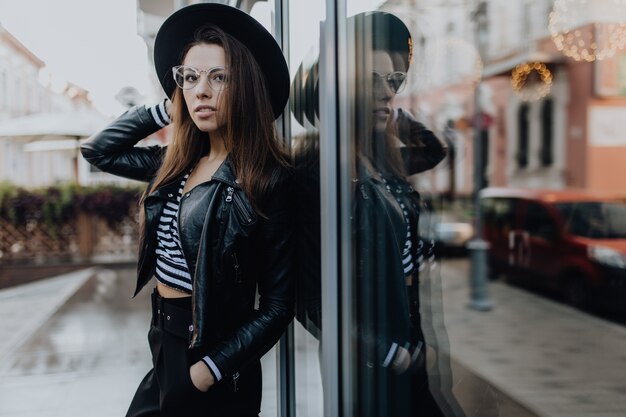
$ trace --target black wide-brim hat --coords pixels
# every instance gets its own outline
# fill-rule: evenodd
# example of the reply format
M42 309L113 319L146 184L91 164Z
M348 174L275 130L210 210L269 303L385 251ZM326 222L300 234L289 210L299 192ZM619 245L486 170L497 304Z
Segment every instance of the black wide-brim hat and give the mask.
M200 3L181 8L168 17L161 26L155 38L154 53L154 60L157 76L167 96L172 98L176 85L172 75L172 67L180 65L181 54L184 48L194 40L194 33L200 27L207 24L214 24L246 46L256 60L265 76L275 118L283 112L289 96L290 80L288 67L281 49L272 35L256 20L248 14L236 8L222 4L210 3Z

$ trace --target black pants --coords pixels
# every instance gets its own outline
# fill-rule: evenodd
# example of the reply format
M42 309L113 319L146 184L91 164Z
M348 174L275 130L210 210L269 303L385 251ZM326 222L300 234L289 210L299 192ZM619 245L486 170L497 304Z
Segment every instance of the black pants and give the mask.
M223 380L211 387L208 392L201 392L193 385L189 373L189 367L198 360L190 357L188 348L189 330L191 323L191 298L169 299L160 298L155 289L152 296L153 312L151 326L147 336L152 354L153 367L142 380L131 403L126 417L257 417L260 411L261 393L261 370L259 361L240 373L236 389L229 379Z

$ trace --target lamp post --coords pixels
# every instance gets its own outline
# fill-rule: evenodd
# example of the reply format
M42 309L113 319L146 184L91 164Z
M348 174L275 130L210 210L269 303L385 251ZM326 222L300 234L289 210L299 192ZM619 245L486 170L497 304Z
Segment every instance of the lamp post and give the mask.
M474 158L473 162L474 170L474 236L468 245L471 263L470 274L470 301L468 307L475 310L484 311L492 310L493 305L489 298L487 284L487 263L486 258L489 245L482 237L482 230L481 207L479 195L484 183L483 136L484 123L481 102L481 77L478 81L475 91L474 104L475 113L474 122ZM484 63L485 55L485 47L487 43L488 24L487 5L486 0L477 0L477 6L471 17L475 24L475 36L479 55Z

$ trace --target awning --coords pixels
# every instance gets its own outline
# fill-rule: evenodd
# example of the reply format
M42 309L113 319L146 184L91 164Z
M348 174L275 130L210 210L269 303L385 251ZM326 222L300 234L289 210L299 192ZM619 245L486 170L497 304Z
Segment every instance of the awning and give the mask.
M71 138L82 138L91 136L106 126L111 120L94 110L88 109L78 109L74 111L50 112L38 113L18 118L6 120L0 123L0 137L22 138L26 140L59 140Z

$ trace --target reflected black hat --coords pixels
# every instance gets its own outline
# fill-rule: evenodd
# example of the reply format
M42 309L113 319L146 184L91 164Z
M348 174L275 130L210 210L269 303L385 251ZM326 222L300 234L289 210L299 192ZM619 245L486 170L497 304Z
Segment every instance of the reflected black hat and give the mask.
M307 122L313 126L318 127L319 102L318 95L319 97L318 56L319 54L317 49L311 49L307 54L299 66L291 85L291 99L290 104L291 110L299 124L304 126Z
M283 111L289 95L290 79L287 64L281 49L273 37L261 24L248 14L236 8L222 4L210 3L199 3L182 8L170 15L161 26L155 38L154 53L155 69L160 82L167 96L171 98L176 87L172 74L172 67L181 64L180 57L184 48L194 40L194 33L200 27L207 24L214 24L246 46L255 58L265 76L273 110L274 116L278 117Z
M394 15L389 13L378 11L372 11L357 14L348 18L348 21L354 25L354 33L355 39L360 40L367 39L362 35L370 35L371 44L372 50L383 50L392 53L397 53L402 57L407 72L413 58L413 43L411 35L407 27L401 19Z

